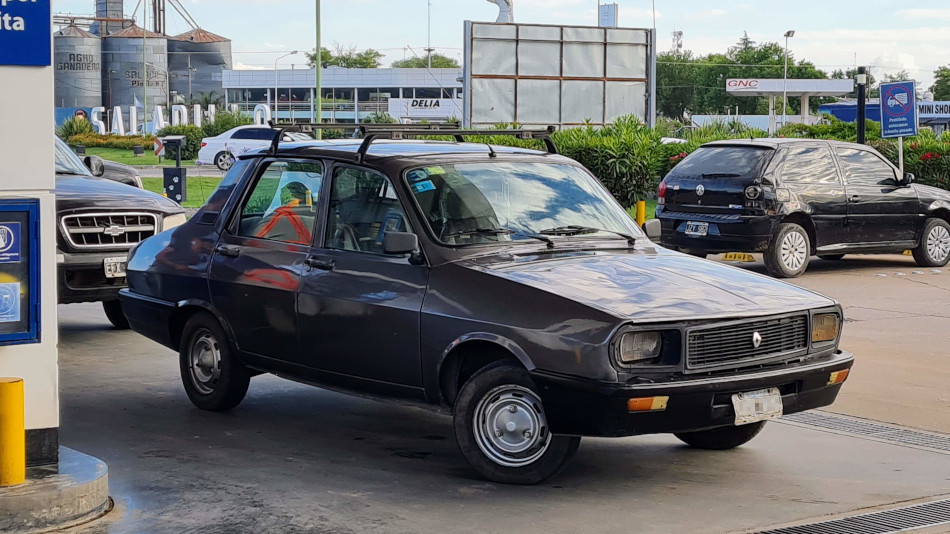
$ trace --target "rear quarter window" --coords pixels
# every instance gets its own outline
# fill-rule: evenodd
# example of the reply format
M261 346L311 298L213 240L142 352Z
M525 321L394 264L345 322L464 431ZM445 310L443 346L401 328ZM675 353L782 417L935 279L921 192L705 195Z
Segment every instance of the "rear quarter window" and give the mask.
M775 151L769 148L748 146L744 147L715 146L713 147L701 147L688 156L671 171L670 175L680 175L695 176L712 175L744 177L761 173Z

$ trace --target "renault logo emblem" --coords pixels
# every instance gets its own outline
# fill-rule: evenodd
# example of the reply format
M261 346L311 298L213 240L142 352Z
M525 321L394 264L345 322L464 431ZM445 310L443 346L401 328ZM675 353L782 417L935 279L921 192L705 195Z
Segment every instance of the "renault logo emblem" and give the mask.
M116 237L121 235L125 233L125 229L120 226L116 225L112 225L104 228L103 233L107 235L112 237Z
M759 348L763 340L761 334L757 331L753 333L752 339L752 343L754 348Z
M699 196L703 196L705 192L705 187L701 184L699 184L696 188L696 194Z

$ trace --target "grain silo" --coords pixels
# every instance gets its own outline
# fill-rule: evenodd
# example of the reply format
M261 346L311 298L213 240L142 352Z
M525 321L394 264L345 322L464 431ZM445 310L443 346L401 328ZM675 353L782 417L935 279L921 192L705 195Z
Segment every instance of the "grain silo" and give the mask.
M147 104L149 111L156 105L167 105L168 86L167 37L148 31L134 25L102 38L102 88L104 104L108 110L115 106L121 106L125 109L134 105L136 99ZM147 83L143 77L147 72Z
M230 40L199 28L168 39L169 80L171 92L181 96L188 103L198 94L214 92L216 96L223 98L222 70L232 68L232 53Z
M55 106L60 107L92 108L102 105L101 39L91 33L70 24L54 34L55 96Z

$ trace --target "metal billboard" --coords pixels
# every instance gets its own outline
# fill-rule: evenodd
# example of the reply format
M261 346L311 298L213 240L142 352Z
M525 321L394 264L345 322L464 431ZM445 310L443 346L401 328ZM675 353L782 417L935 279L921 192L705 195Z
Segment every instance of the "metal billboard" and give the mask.
M655 103L651 95L655 94L655 34L649 29L485 23L465 21L464 81L464 122L467 127L491 126L499 123L567 127L589 123L595 125L610 124L622 115L634 115L652 125L655 115Z

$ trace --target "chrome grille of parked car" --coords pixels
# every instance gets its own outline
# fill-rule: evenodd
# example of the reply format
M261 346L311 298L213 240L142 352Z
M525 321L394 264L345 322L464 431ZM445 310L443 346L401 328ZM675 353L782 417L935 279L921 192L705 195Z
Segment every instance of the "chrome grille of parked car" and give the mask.
M114 213L100 213L68 215L61 218L61 225L65 236L71 246L82 249L127 249L141 241L156 234L158 229L158 218L155 214L136 212L116 212Z
M808 315L798 315L706 326L692 329L688 332L687 355L687 370L711 370L719 368L732 368L753 365L782 356L791 357L806 353L808 346ZM757 347L754 338L758 338L759 342Z

